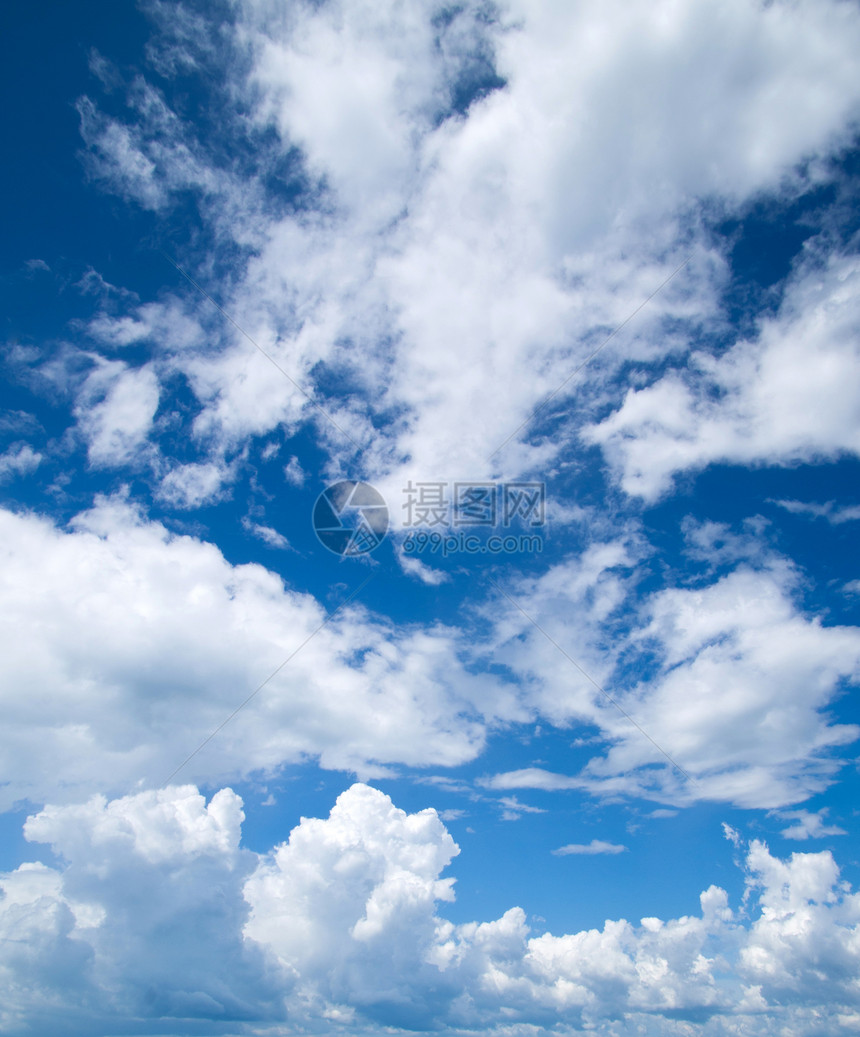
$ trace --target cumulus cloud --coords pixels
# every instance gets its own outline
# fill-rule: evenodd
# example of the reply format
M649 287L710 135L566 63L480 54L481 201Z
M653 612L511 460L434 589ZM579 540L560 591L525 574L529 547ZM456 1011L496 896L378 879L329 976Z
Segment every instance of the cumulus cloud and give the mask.
M596 726L607 748L594 754L582 772L565 776L536 765L485 777L490 788L588 789L601 794L643 795L670 802L687 803L702 798L767 809L796 803L829 786L841 766L839 750L859 737L856 725L834 723L827 708L841 692L844 681L856 681L860 664L860 634L855 627L826 625L803 614L793 601L798 576L783 560L769 556L757 567L742 563L716 581L697 587L670 587L639 599L637 622L630 622L635 550L619 542L593 546L578 559L555 566L536 580L521 580L511 586L511 602L503 598L491 640L493 657L520 676L524 703L559 726L577 722ZM637 673L629 667L633 657L644 663Z
M241 928L246 912L240 884L254 864L253 855L239 849L242 802L229 788L217 792L209 802L189 785L107 801L102 795L81 804L48 807L26 821L25 836L34 843L48 843L61 862L57 868L28 863L3 878L0 922L5 934L2 968L5 974L4 1031L11 1033L46 1033L69 1026L73 1032L93 1032L130 1024L134 1033L144 1031L138 1019L163 1017L240 1019L269 1012L275 989L268 984L261 956L241 938Z
M649 1033L674 1034L677 1018L704 1024L706 1034L769 1033L787 1025L805 1032L851 1033L849 1018L859 1009L860 901L842 880L830 852L775 857L759 840L749 844L743 864L747 892L742 911L732 909L726 891L712 884L700 896L699 912L673 919L608 920L602 928L564 934L534 933L516 906L494 921L453 924L444 918L444 906L454 897L454 878L441 876L460 851L433 809L406 814L374 788L358 784L341 794L327 819L304 818L285 841L261 856L240 849L241 800L227 788L206 801L191 785L46 809L27 821L27 838L49 843L61 862L52 868L35 861L1 877L0 929L17 937L2 941L0 966L14 993L2 1006L6 1033L36 1033L67 1011L81 1028L109 1027L124 1017L131 1032L150 1032L155 1020L205 1019L213 1032L248 1033L288 1018L291 1026L371 1032L378 1027L509 1032L511 1025L538 1034L573 1025L609 1035L647 1025Z
M854 394L860 265L813 242L774 296L775 307L717 353L700 343L726 340L729 256L708 222L745 213L752 198L794 198L835 176L828 163L857 129L860 20L855 6L835 0L563 3L334 0L328 4L238 0L223 22L159 0L146 8L166 32L146 49L161 84L122 74L94 52L91 66L113 97L78 101L87 172L105 188L164 218L174 205L196 206L195 229L177 259L207 291L182 285L146 303L89 270L79 284L103 308L79 329L110 359L67 350L41 370L43 381L76 396L74 417L92 469L150 467L157 506L187 510L228 500L251 457L269 459L301 430L313 434L327 474L367 475L391 498L409 479L469 479L572 472L598 451L626 495L656 502L680 475L718 462L785 465L857 454L860 419ZM558 523L582 519L583 541L504 585L513 600L478 601L468 630L395 623L352 603L330 618L318 600L257 565L231 565L212 543L175 534L115 497L60 525L29 513L1 512L0 748L7 805L25 796L47 805L26 826L55 856L2 877L3 1028L12 1033L164 1028L253 1029L362 1030L419 1026L514 1035L569 1027L607 1032L838 1033L857 1021L858 907L829 854L797 854L782 862L757 842L746 853L747 900L735 910L723 889L708 887L694 916L608 921L600 931L535 934L518 906L493 921L446 921L456 846L434 811L408 815L367 785L347 790L326 820L308 819L260 858L240 849L241 802L226 788L207 801L192 787L143 792L176 770L208 787L307 761L372 777L396 768L469 763L510 722L589 727L590 762L570 775L539 761L481 779L494 792L575 790L685 805L701 799L779 810L826 788L858 731L829 712L860 660L858 633L800 608L797 572L765 550L755 518L739 533L715 521L685 522L687 554L708 576L643 584L644 534L561 499ZM170 79L194 71L219 119L205 138L170 101ZM838 834L823 813L785 812L787 839ZM784 501L787 510L847 523L851 508ZM0 460L9 473L33 470L41 455L17 443ZM275 521L252 509L246 531L283 548ZM402 556L402 568L432 588L447 575ZM624 847L594 839L556 853L621 852ZM536 809L509 795L495 800L509 820ZM305 454L282 469L291 486L307 483ZM185 436L182 459L159 454L168 432ZM156 418L176 383L190 405ZM211 745L194 751L258 688Z
M851 375L860 360L856 329L860 312L860 263L854 258L837 257L799 273L788 290L778 316L762 320L757 341L739 343L719 358L697 352L689 359L686 372L670 372L645 389L629 390L620 409L585 433L588 441L602 446L626 491L652 501L668 490L675 472L700 469L713 462L791 464L799 461L830 460L860 452L860 410Z
M172 467L163 477L158 487L158 495L161 500L179 509L196 509L220 500L229 495L229 487L224 484L228 482L231 470L229 466L218 462L190 462Z
M87 442L88 457L92 465L113 467L137 463L146 454L145 447L159 402L160 393L158 377L151 366L132 368L121 362L100 362L86 380L79 395L76 407L79 428Z
M452 765L473 758L485 744L486 716L504 717L505 697L494 700L495 678L471 674L456 661L465 648L460 635L446 627L399 627L352 604L331 620L313 596L286 588L280 578L256 565L231 566L214 546L189 536L175 536L118 497L103 500L63 530L38 517L0 512L5 556L0 581L4 625L2 639L3 703L6 719L0 740L7 804L25 795L38 802L79 789L127 790L136 780L155 785L164 779L306 640L304 647L218 736L217 752L201 752L187 765L189 778L246 774L312 758L326 766L374 773L388 763Z
M432 809L408 816L377 790L358 785L341 796L327 821L306 819L268 859L264 859L244 889L252 911L245 930L248 937L267 947L290 973L310 977L326 1002L373 1006L400 1024L422 1025L442 1007L426 1003L436 979L447 985L426 959L436 937L435 903L453 899L453 879L439 879L439 875L459 850ZM411 973L417 981L409 990L398 989L401 976Z
M390 764L451 766L476 758L493 726L513 722L589 723L600 732L591 760L579 774L559 775L539 765L484 778L491 789L578 789L684 803L704 798L768 808L788 806L826 788L840 768L838 750L858 736L854 726L834 722L826 712L843 681L856 675L860 648L858 631L805 617L793 603L794 572L778 560L759 570L743 566L698 589L668 587L638 604L639 620L629 625L635 551L621 543L601 544L511 589L538 627L504 599L481 637L434 624L400 627L353 604L330 620L314 597L285 588L281 578L256 565L231 566L214 546L146 520L122 498L103 499L64 530L33 516L2 513L3 541L9 554L0 582L6 624L2 667L9 711L2 748L13 782L6 796L45 799L57 794L49 775L60 769L66 789L104 787L118 791L137 781L162 781L305 641L303 648L218 735L218 752L204 750L188 762L188 777L222 780L307 759L370 776ZM619 665L638 655L648 660L652 675L635 683ZM505 670L475 672L484 656ZM611 650L606 632L618 631Z
M42 454L36 451L27 443L14 443L0 455L0 481L12 477L29 474L37 468L42 460Z
M857 727L831 723L825 710L845 679L856 679L860 647L856 628L827 626L803 616L791 602L793 574L781 565L758 570L742 567L701 590L674 589L657 592L645 605L651 621L636 637L652 638L662 657L661 673L622 698L624 708L696 782L687 784L682 796L698 796L750 806L780 806L801 800L828 786L840 764L833 751L857 738ZM654 746L617 715L609 725L615 741L603 761L592 760L588 769L593 777L610 781L612 775L629 774L647 761L662 762ZM666 768L666 788L676 786L677 772Z

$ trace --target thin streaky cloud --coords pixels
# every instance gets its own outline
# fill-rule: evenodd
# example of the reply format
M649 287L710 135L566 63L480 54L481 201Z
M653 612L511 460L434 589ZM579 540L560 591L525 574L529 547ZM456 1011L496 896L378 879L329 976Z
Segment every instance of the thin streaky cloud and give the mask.
M589 844L569 844L551 851L553 855L559 856L576 855L616 855L627 851L627 847L622 844L617 844L593 838Z

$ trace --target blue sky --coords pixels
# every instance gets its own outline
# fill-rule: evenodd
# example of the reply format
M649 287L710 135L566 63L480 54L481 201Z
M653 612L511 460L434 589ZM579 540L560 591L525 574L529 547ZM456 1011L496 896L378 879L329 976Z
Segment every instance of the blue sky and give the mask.
M0 826L0 1018L6 1034L369 1034L398 1032L647 1035L852 1034L860 1027L860 861L856 836L860 579L855 538L860 515L858 160L860 12L854 2L593 3L243 0L217 4L8 4L2 14L5 139L2 204L3 419L0 423L3 766ZM388 506L386 534L373 549L337 554L313 530L314 505L329 486L370 484ZM378 522L379 511L334 493L344 523Z

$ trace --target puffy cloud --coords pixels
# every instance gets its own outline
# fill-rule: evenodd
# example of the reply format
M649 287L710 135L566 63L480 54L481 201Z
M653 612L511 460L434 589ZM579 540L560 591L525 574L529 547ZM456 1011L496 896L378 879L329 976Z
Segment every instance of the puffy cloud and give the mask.
M469 636L437 624L400 628L353 605L330 620L313 597L285 588L281 578L255 565L230 566L213 544L171 534L116 497L75 518L65 531L32 516L0 513L7 559L0 580L5 623L2 658L7 722L0 743L7 773L17 776L4 795L45 801L60 794L49 776L60 767L69 797L78 789L122 790L163 780L188 759L188 777L218 781L307 759L370 776L390 764L452 766L476 758L492 725L533 720L594 725L600 733L592 760L579 775L558 775L538 765L486 778L490 788L586 789L682 803L705 797L769 809L795 803L828 786L840 766L835 751L858 736L854 726L832 722L826 711L844 681L856 675L860 649L858 631L806 618L793 603L794 575L782 562L740 568L701 588L668 588L643 599L631 623L636 549L619 542L598 545L511 590L531 620L502 597L503 608L486 606L486 632ZM207 747L187 758L257 687L261 690L217 735L217 754ZM504 668L508 676L475 673L485 656ZM633 658L643 659L651 671L630 669ZM669 759L693 778L682 781Z
M860 100L854 69L860 24L853 6L840 3L618 3L587 5L508 3L488 14L483 5L346 2L279 6L252 0L236 6L232 57L183 16L171 52L214 64L250 109L257 129L275 128L280 145L259 151L262 167L280 170L290 155L302 166L304 204L299 213L262 194L265 179L215 163L157 90L139 80L129 87L130 124L102 117L90 101L81 102L83 132L103 178L147 207L164 208L176 190L193 188L213 236L251 246L252 256L217 302L289 375L279 380L232 325L215 334L223 346L176 358L204 409L194 422L201 445L217 454L285 423L318 419L336 468L361 444L365 473L400 484L407 476L467 478L528 471L553 459L568 435L531 443L522 428L496 460L494 452L666 278L684 257L694 256L684 272L636 317L636 337L625 335L624 357L652 361L688 353L689 338L716 315L725 266L692 216L704 204L739 205L756 192L798 189L797 164L845 144ZM844 391L822 428L790 427L779 414L804 413L840 381L851 350L836 341L853 316L847 283L843 303L820 304L812 290L769 332L706 368L703 381L725 387L726 408L698 415L707 392L670 376L630 397L620 412L592 429L631 492L658 495L676 471L718 459L807 456L853 448ZM571 426L592 420L593 396L603 399L609 350L557 397ZM328 424L304 397L324 371L336 371L351 386L352 399L324 404L335 424ZM830 358L810 382L795 375L809 350L787 344L811 333ZM120 342L143 331L122 319L97 331ZM246 146L248 119L226 120L220 131ZM801 405L771 403L777 391Z
M812 4L763 6L739 3L683 5L510 5L511 20L497 36L497 66L507 85L471 109L467 120L443 124L426 147L433 163L425 186L398 230L395 249L378 267L397 304L399 343L390 394L407 405L412 418L398 438L399 453L411 455L414 470L482 473L490 453L656 288L683 257L675 253L680 212L715 193L731 199L775 185L794 162L838 136L857 104L849 51L831 37L831 25ZM713 293L724 273L702 250L680 279L637 318L638 343L625 342L625 355L661 357L686 348L664 329L663 314L693 325L715 311ZM558 446L546 440L528 451L513 445L496 463L511 472L548 463ZM572 382L580 397L568 405L574 417L587 407L586 373ZM825 97L799 84L819 84L828 66L834 77ZM796 122L782 104L795 92L803 113ZM859 28L845 8L836 9L845 29L856 35ZM829 128L818 122L826 110ZM471 363L461 363L466 346Z
M178 464L165 473L158 487L158 497L164 502L180 509L196 509L222 499L229 494L229 488L225 484L229 479L232 470L229 466L216 462L191 462L183 464Z
M238 848L241 824L244 818L239 798L230 789L223 789L214 796L208 805L193 786L179 786L167 790L146 792L108 802L104 796L96 796L84 805L48 806L27 821L24 830L28 840L52 844L71 864L85 859L93 848L110 848L113 854L138 856L153 864L159 864L182 857L190 859L209 854L228 859Z
M26 443L15 443L0 455L0 481L19 475L25 475L35 470L41 462L43 456Z
M788 290L778 316L762 320L757 340L738 343L719 358L697 352L688 362L688 374L670 372L647 388L628 391L622 407L586 433L587 440L602 446L627 492L652 500L668 490L675 472L699 469L712 462L789 464L860 453L860 409L850 376L860 360L856 329L860 312L860 263L854 258L834 258L822 268L814 267L798 275Z
M2 1007L6 1033L48 1033L65 1010L76 1032L108 1031L124 1018L128 1032L150 1033L155 1019L200 1020L216 1033L246 1034L284 1019L317 1032L382 1032L382 1028L476 1030L504 1035L512 1025L537 1035L572 1026L608 1035L635 1031L672 1035L680 1018L708 1037L776 1032L785 1025L806 1032L848 1033L860 1003L860 899L847 888L830 853L802 853L781 860L756 840L745 853L745 910L735 913L724 890L712 885L701 894L699 913L672 919L610 920L601 928L560 935L533 933L517 906L495 921L452 924L438 913L453 897L453 878L440 877L459 850L432 808L408 815L373 787L357 784L341 794L327 819L303 818L286 840L261 857L239 848L241 800L226 788L208 802L190 785L45 809L26 823L28 839L49 842L62 863L56 868L32 862L2 877L0 971L9 992Z
M610 1019L624 1017L631 1023L652 1019L655 1033L672 1033L672 1018L722 1021L712 1033L763 1032L760 1025L785 1016L782 1006L798 1000L816 1006L840 1032L837 1013L855 1010L860 994L854 977L860 951L856 894L846 894L830 854L795 854L787 863L771 856L764 844L752 842L747 857L748 897L757 897L759 912L748 925L731 911L725 891L713 885L701 895L701 915L665 920L647 916L636 926L624 920L608 921L604 928L560 936L531 934L522 911L514 907L497 921L453 925L434 915L433 902L450 898L450 884L436 878L457 850L431 810L410 817L395 809L385 795L356 785L340 798L328 821L305 820L248 881L245 892L254 910L246 932L276 953L300 986L309 981L328 1013L339 997L341 1014L355 1010L384 1025L410 1025L410 1008L419 1010L420 1025L490 1029L515 1023L549 1029L563 1020L611 1033ZM787 975L800 975L810 968L806 999L793 999L782 985ZM831 984L811 966L823 951L844 979ZM803 924L813 917L817 926L808 937Z
M857 964L860 947L860 895L849 892L838 882L839 870L830 852L793 854L787 862L773 857L762 842L752 841L747 860L749 888L760 890L761 915L754 922L739 958L740 969L770 1000L786 996L799 1000L853 1004L860 993Z
M207 803L194 787L183 786L106 801L102 795L82 804L47 807L25 823L25 834L30 841L48 843L63 863L59 870L28 863L3 878L0 924L7 934L1 964L7 980L4 1003L10 1033L46 1033L68 1026L70 1032L104 1031L123 1023L144 1030L135 1020L166 1016L218 1020L240 1019L272 1012L272 995L260 954L240 936L246 910L240 884L254 863L253 855L239 849L242 803L230 789L222 789Z
M453 880L438 877L459 850L432 809L408 816L379 791L357 784L340 797L327 820L304 819L286 843L276 848L249 879L244 892L252 908L245 935L267 947L300 983L310 982L324 1002L364 1007L383 1022L421 1028L442 1009L446 981L426 959L436 939L435 902L453 899ZM405 976L413 977L407 986L402 983Z
M731 801L744 806L780 806L803 799L828 785L840 763L831 753L859 736L856 726L832 723L825 710L846 680L856 679L860 657L860 633L853 627L826 626L801 614L791 601L795 576L778 562L759 571L743 566L703 589L670 589L655 593L644 606L651 620L638 637L652 638L662 656L660 674L621 699L623 707L673 759L696 778L681 795ZM653 746L619 717L610 725L615 741L603 764L593 760L588 769L596 776L627 774L634 768L660 759Z
M594 725L607 744L578 775L557 774L537 765L484 777L483 782L489 788L588 789L596 793L646 796L683 804L702 798L731 802L741 806L775 808L798 802L830 785L841 765L837 750L859 737L856 725L835 723L827 711L846 681L856 681L860 664L860 632L849 626L828 626L803 614L794 601L798 575L782 560L755 551L760 568L744 563L720 578L699 587L672 587L644 596L633 608L635 547L618 542L593 546L578 559L557 565L538 578L512 584L509 601L501 598L490 643L493 659L508 666L522 684L522 703L559 727L575 722ZM727 558L736 557L734 541Z
M495 678L469 674L456 658L466 649L459 634L442 626L398 628L352 604L331 620L314 597L285 588L281 578L256 565L231 566L214 546L147 521L121 498L111 498L75 518L67 530L34 516L0 512L4 558L0 573L0 599L5 616L0 653L5 721L0 743L4 774L12 777L3 794L7 804L25 795L36 802L98 789L120 792L141 781L149 785L165 780L268 676L268 683L217 737L217 752L203 750L188 763L187 775L214 779L277 768L286 762L316 757L325 766L375 772L388 763L452 765L473 758L485 743L485 715L500 717L515 704L494 699ZM54 774L62 774L62 792Z
M98 466L121 466L137 462L146 455L145 446L159 402L159 379L150 365L134 369L121 362L100 362L86 380L79 395L76 407L79 428L87 442L88 456L91 464Z

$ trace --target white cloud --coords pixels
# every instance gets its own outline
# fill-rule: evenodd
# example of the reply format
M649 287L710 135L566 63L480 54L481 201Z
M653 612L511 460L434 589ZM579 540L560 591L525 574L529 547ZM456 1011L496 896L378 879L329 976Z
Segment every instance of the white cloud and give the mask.
M794 577L790 570L778 564L758 571L743 567L701 590L671 589L653 594L644 607L651 620L643 632L662 654L661 673L621 699L622 706L678 764L695 777L695 784L679 784L677 773L667 767L658 783L664 794L671 790L682 799L699 797L729 801L742 806L776 807L796 802L829 785L840 763L831 753L859 736L857 727L832 723L825 710L845 679L856 679L860 657L860 632L850 627L825 626L798 613L791 600ZM612 776L630 773L647 762L665 762L652 744L620 716L607 713L605 724L615 741L603 762L593 759L587 770L613 788ZM641 777L647 788L649 780L643 771Z
M843 882L830 852L774 857L760 841L751 843L745 857L746 894L742 912L734 912L724 889L712 885L701 894L699 912L673 919L608 920L602 928L559 935L533 933L516 906L494 921L454 924L444 919L444 905L453 899L453 877L441 877L459 850L433 809L407 815L379 791L356 784L340 796L327 819L304 818L281 845L261 857L239 848L242 802L227 788L207 801L191 786L47 809L26 822L28 839L49 842L62 863L54 868L31 862L0 878L0 974L8 990L2 1008L5 1033L53 1033L63 1012L75 1018L82 1032L111 1031L124 1018L133 1032L150 1033L157 1020L201 1019L216 1031L226 1019L237 1036L284 1024L317 1032L380 1033L391 1027L540 1035L571 1025L601 1034L678 1034L677 1018L697 1022L708 1037L784 1032L844 1034L860 1007L860 899Z
M595 838L586 844L568 844L551 851L555 855L563 856L570 855L600 855L604 854L615 855L627 851L627 847L623 845L601 840Z
M738 343L719 358L696 352L689 360L686 373L669 372L648 388L628 391L622 407L586 432L586 440L601 445L627 493L654 500L669 489L674 473L703 467L713 462L790 464L860 453L860 407L851 376L860 361L860 344L856 332L860 311L860 262L852 258L834 258L823 267L811 266L793 279L777 317L762 319L757 340Z
M531 767L493 775L480 779L478 783L483 786L495 790L528 788L549 791L555 791L582 788L585 784L583 780L568 776L547 771L541 768Z
M846 892L838 883L839 869L830 852L793 854L787 862L771 856L763 842L752 841L747 859L749 890L760 890L761 916L755 920L738 959L742 972L769 997L785 996L790 990L792 997L836 1003L857 998L860 987L857 980L858 924L860 917L860 896Z
M88 457L92 465L116 467L139 461L146 453L145 448L159 401L160 393L158 377L152 367L130 368L125 363L101 361L87 378L78 396L75 411L79 428L87 443Z
M273 993L258 953L240 937L246 911L240 885L254 864L254 855L239 849L242 802L229 788L217 792L207 804L194 787L184 786L129 796L108 802L100 795L83 804L47 807L26 822L25 833L30 841L48 843L62 863L55 869L28 863L3 879L4 897L0 904L0 926L4 931L2 964L5 992L3 1009L9 1033L47 1033L67 1029L61 1018L72 1020L76 1032L107 1032L130 1021L134 1032L144 1032L135 1019L159 1017L247 1018L249 1012L267 1015Z
M775 500L774 503L793 514L806 515L813 518L824 518L832 524L837 525L847 522L860 520L860 506L840 506L834 500L819 504L810 502L803 502L795 500Z
M255 523L246 516L243 520L242 524L244 529L268 545L273 548L282 550L289 548L289 543L286 537L273 528Z
M433 980L448 986L426 959L436 935L435 903L453 899L453 879L439 879L439 874L459 851L432 809L411 815L395 808L387 796L366 786L357 785L341 795L327 820L306 819L258 868L245 885L245 894L252 908L245 934L269 949L287 971L312 982L325 1001L357 1006L387 1006L390 1015L418 1024L442 1006L421 1003L431 993ZM412 975L411 990L403 990L402 977Z
M846 831L838 826L826 823L827 808L823 808L816 812L812 812L805 810L779 812L777 816L782 819L796 822L780 832L784 838L802 841L812 838L819 838L838 835L847 835Z
M450 575L443 570L435 569L427 565L419 559L408 555L399 544L395 551L398 563L406 575L413 576L425 584L435 586L450 580Z
M284 468L284 476L288 484L295 486L302 486L306 480L307 474L302 468L301 464L296 456L291 456L289 461Z
M860 99L854 68L860 23L851 5L815 2L761 5L744 0L696 3L504 4L493 19L476 3L450 10L418 3L343 2L278 9L252 0L238 6L234 41L247 58L248 80L229 83L260 125L277 129L282 157L298 146L309 173L308 211L273 215L260 197L262 179L249 182L207 160L205 149L152 86L137 80L127 94L133 121L126 126L81 101L84 136L107 183L154 209L166 207L174 191L192 188L214 236L251 245L254 256L218 302L309 394L321 366L349 375L353 398L325 403L337 424L365 450L365 473L399 484L405 476L468 478L532 470L557 456L567 435L527 445L522 432L494 464L490 453L653 291L683 257L694 255L687 269L636 318L635 325L558 397L572 425L589 420L589 403L622 344L624 358L651 361L687 354L689 338L716 315L725 265L690 218L703 201L739 205L756 192L797 188L795 165L845 143ZM704 383L724 386L730 400L723 410L697 418L698 390L667 377L591 432L604 446L630 492L657 495L676 471L720 458L796 457L854 448L840 370L853 358L838 333L853 317L849 283L820 328L823 305L811 287L758 343L746 343L703 373ZM225 326L226 350L180 360L203 407L194 432L215 454L280 425L318 418L337 467L353 446L237 335ZM780 419L774 389L781 391L787 413L807 414L833 388L836 403L818 431ZM794 340L809 334L830 359L810 380L791 376L809 353ZM506 86L454 113L454 98L480 75ZM187 55L195 39L211 61L221 60L185 18L177 28L176 53ZM370 426L368 412L392 418ZM692 421L693 436L672 421ZM139 329L118 324L117 337Z
M212 462L190 462L172 467L163 477L158 489L158 496L167 503L180 509L196 509L224 498L230 491L225 485L231 468L223 464Z
M741 836L737 829L726 822L722 822L721 825L725 838L733 844L736 848L740 846L742 842Z
M681 523L686 544L685 553L692 559L708 563L710 567L736 563L742 560L760 564L767 561L767 544L762 535L767 523L762 518L748 519L743 525L743 532L736 533L725 523L710 521L697 522L689 516Z
M545 809L526 804L520 802L516 796L509 796L507 797L500 797L496 804L501 808L501 819L504 821L518 821L523 814L537 814L546 813Z
M646 728L694 769L704 794L757 797L764 806L769 795L789 801L822 786L832 769L823 753L857 738L856 728L831 724L824 711L845 679L856 679L860 647L857 629L823 625L816 619L807 619L792 605L793 574L778 565L758 571L741 568L703 591L668 591L657 594L648 606L652 617L649 631L664 643L666 673L641 717ZM713 759L707 746L718 746L723 759L711 776L708 772ZM665 711L666 728L651 710ZM733 723L736 735L728 734Z
M256 565L231 566L214 546L146 521L122 499L112 498L76 518L67 531L43 519L0 511L1 538L9 555L0 575L0 608L7 618L0 636L0 670L5 721L0 739L7 803L26 795L35 802L97 789L117 791L162 781L307 639L303 648L187 767L187 777L218 780L316 757L325 767L380 773L387 764L450 766L474 758L484 745L487 718L516 715L514 702L496 693L497 679L468 673L459 659L467 647L459 634L443 627L399 627L352 604L326 625L326 613L312 596L286 589L281 578Z
M468 816L468 812L464 810L455 808L452 808L444 810L438 811L438 815L441 821L446 822L458 820Z
M0 480L16 476L27 475L36 469L42 461L42 454L36 451L27 443L14 443L0 455Z
M635 601L635 548L620 542L594 545L578 559L559 564L536 579L511 584L510 596L531 620L502 596L491 613L495 629L482 649L513 672L521 683L522 704L558 726L577 723L597 726L604 745L579 774L565 776L535 765L484 778L490 788L589 789L596 794L645 796L676 805L703 799L730 802L743 807L782 807L801 801L831 785L842 764L838 750L858 738L858 727L834 722L828 711L846 681L856 681L860 667L860 631L851 626L825 626L818 618L805 616L793 601L799 577L788 564L758 550L760 569L743 563L720 579L697 588L670 587Z
M483 746L488 724L542 718L563 726L575 718L596 726L610 747L577 775L555 774L539 766L487 777L486 786L501 791L530 788L642 795L680 803L703 797L763 807L785 806L827 786L839 766L831 751L857 736L853 728L828 721L825 711L842 679L853 674L860 648L856 632L803 618L791 602L792 575L783 567L739 570L700 590L670 589L653 595L642 605L644 622L616 642L615 651L658 651L656 676L636 688L611 683L615 658L606 645L605 630L618 610L629 607L631 552L621 544L603 544L514 590L526 609L697 782L686 787L649 742L513 607L493 611L490 637L470 640L442 627L402 628L353 608L322 629L217 738L217 752L204 751L189 762L188 775L213 780L315 756L327 767L353 768L367 775L392 763L451 765L475 758ZM15 551L3 574L4 685L14 705L5 728L6 771L18 777L6 795L56 796L50 776L60 766L69 791L162 780L326 619L314 599L285 590L279 578L257 566L229 566L214 546L170 534L115 498L78 517L67 533L32 517L3 514L4 542ZM468 673L487 652L517 681Z

